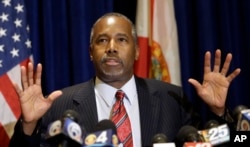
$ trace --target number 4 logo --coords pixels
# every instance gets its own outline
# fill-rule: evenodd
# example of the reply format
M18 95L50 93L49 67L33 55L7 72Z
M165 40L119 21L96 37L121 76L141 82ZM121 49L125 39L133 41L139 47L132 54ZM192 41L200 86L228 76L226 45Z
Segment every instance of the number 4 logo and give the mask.
M107 135L107 131L103 131L103 133L102 131L98 137L97 136L96 143L106 143L108 139Z

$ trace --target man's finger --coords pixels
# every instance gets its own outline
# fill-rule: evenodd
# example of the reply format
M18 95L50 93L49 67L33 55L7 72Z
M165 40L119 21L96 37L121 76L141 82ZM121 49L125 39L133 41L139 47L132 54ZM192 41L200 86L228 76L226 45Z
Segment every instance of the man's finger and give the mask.
M34 81L34 76L33 69L33 65L30 61L28 64L28 81L29 85L33 85Z
M36 75L35 80L36 78L35 83L35 84L40 85L41 85L41 81L42 71L42 64L39 63L37 66L36 73L35 77Z

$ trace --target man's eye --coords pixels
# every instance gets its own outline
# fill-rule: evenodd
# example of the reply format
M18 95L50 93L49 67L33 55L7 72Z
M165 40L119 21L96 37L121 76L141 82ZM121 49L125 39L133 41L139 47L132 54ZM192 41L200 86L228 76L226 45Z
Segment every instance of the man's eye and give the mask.
M117 39L121 42L127 42L127 39L123 38L122 38Z
M107 39L100 39L100 42L107 42Z
M99 39L98 42L100 43L104 43L108 41L107 39Z

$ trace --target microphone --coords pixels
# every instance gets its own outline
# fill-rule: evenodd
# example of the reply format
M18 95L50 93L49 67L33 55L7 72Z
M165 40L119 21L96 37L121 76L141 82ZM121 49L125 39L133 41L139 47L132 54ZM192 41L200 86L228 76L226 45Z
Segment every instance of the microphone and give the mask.
M157 143L166 143L168 140L165 134L161 133L154 135L152 139L152 144Z
M46 137L46 141L50 144L54 146L58 146L62 147L73 146L77 147L82 145L83 130L81 128L77 123L79 119L79 114L73 110L66 110L62 116L63 117L59 120L57 120L49 124L47 131Z
M89 133L88 136L87 134L84 140L84 147L104 146L117 147L120 143L119 139L118 139L116 127L114 123L111 120L105 119L101 121L96 125L93 133Z
M248 107L244 105L240 105L236 107L235 108L233 111L233 116L235 120L237 120L236 132L237 131L249 131L250 129L250 124L249 126L250 120L250 109L248 109Z
M154 135L152 139L152 141L153 147L175 147L175 143L168 143L168 140L165 134L161 133Z
M235 107L232 113L233 117L235 120L239 120L240 114L241 116L241 111L244 110L248 109L247 106L243 105L238 105L240 106Z
M195 142L199 143L204 142L204 138L199 134L197 129L195 127L188 125L186 125L181 128L177 134L176 139L176 144L178 147L182 147L188 144L189 143L195 143Z
M240 113L239 118L237 124L237 129L235 130L240 131L250 131L250 109L244 109L246 110L241 110Z
M112 132L113 130L116 135L117 133L117 129L115 125L111 120L105 119L103 120L102 120L98 123L97 124L95 127L94 132L99 131L105 130L108 129L112 129Z
M203 130L199 130L198 133L204 138L204 142L208 142L211 143L212 146L226 144L228 142L230 142L230 131L228 125L226 124L219 125L219 123L218 122L214 120L210 120L207 124L207 128Z
M218 127L220 125L218 121L214 120L209 120L205 125L205 129L210 129L216 127Z

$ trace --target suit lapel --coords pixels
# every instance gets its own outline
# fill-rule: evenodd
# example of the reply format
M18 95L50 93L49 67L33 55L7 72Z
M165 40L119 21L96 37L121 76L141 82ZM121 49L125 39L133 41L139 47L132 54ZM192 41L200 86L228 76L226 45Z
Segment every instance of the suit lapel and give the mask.
M82 119L84 127L87 132L91 132L96 128L94 128L95 126L98 122L97 109L95 97L94 88L94 80L92 79L85 83L79 90L78 94L75 95L77 95L73 100L75 105L75 109L79 112L80 112L80 115L82 115Z
M151 141L153 137L157 132L157 126L159 119L160 103L159 98L154 96L153 92L149 89L148 85L145 80L138 78L136 78L136 83L138 94L139 108L140 112L141 132L142 145L151 144Z

